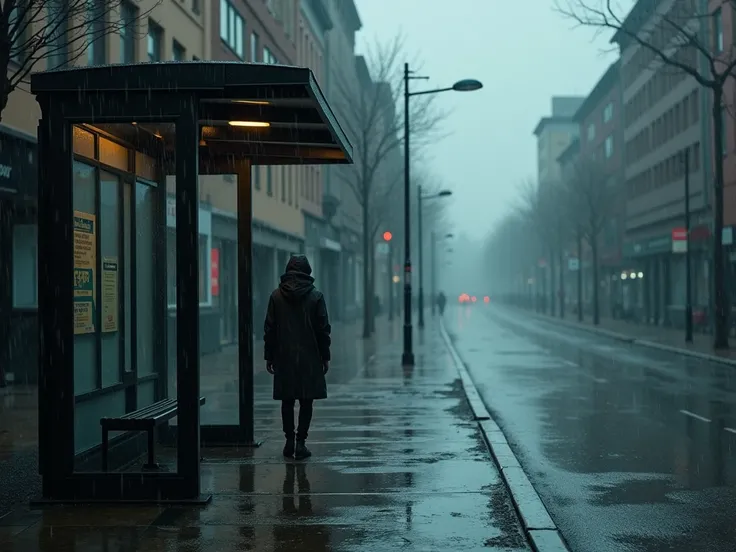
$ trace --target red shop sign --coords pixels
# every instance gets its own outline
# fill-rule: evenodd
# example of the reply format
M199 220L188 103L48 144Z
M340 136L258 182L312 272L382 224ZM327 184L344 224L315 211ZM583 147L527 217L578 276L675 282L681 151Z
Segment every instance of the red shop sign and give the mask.
M211 292L213 297L219 296L219 249L213 248L211 251Z

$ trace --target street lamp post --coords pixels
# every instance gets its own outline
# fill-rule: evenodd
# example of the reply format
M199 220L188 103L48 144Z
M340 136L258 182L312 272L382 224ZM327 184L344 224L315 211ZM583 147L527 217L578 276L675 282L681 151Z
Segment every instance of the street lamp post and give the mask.
M404 227L405 249L404 272L404 313L403 344L402 365L409 366L414 365L414 357L412 339L412 315L411 311L412 301L411 295L412 291L411 276L412 269L411 262L410 219L410 124L409 101L411 96L427 94L433 94L448 91L474 91L482 88L482 84L477 80L467 79L456 82L452 87L415 92L409 92L409 81L413 79L425 79L427 78L413 75L408 63L404 63L404 203Z
M417 188L418 192L417 196L418 200L418 233L419 255L419 285L418 304L419 328L424 328L424 300L423 277L423 271L424 267L423 262L423 223L423 202L432 199L449 196L453 193L448 190L443 190L438 193L425 196L422 195L422 186L418 184Z

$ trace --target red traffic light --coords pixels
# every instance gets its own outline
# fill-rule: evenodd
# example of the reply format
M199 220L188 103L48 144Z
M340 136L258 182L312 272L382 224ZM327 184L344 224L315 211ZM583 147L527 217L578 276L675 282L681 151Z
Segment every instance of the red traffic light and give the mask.
M388 242L391 241L392 237L392 233L389 231L387 231L383 233L383 237L384 241Z
M489 303L490 301L490 297L488 296L484 296L484 299L483 299L485 303Z

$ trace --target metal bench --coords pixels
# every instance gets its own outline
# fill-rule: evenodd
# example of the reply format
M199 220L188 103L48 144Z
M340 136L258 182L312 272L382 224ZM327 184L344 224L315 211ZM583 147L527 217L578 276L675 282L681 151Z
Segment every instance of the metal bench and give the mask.
M119 417L105 417L100 419L102 434L102 463L103 471L108 472L109 431L146 431L148 439L148 460L143 469L156 469L160 466L155 462L155 451L154 428L175 417L178 412L178 401L174 399L165 399ZM200 397L199 402L200 407L205 404L205 397Z

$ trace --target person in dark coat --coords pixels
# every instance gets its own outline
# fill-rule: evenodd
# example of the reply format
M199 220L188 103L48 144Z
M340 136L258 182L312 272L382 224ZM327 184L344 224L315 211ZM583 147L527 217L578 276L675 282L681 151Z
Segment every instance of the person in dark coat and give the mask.
M444 313L445 308L447 299L443 292L440 291L436 299L438 308L439 308L440 315L443 315Z
M313 412L313 401L327 398L326 375L330 362L331 328L323 294L315 288L308 259L303 255L295 255L289 259L285 272L281 277L279 287L270 295L264 326L264 353L267 371L274 376L273 399L282 401L281 409L283 429L286 439L282 455L302 459L312 456L305 444ZM297 399L300 405L297 430L295 434L294 408Z

